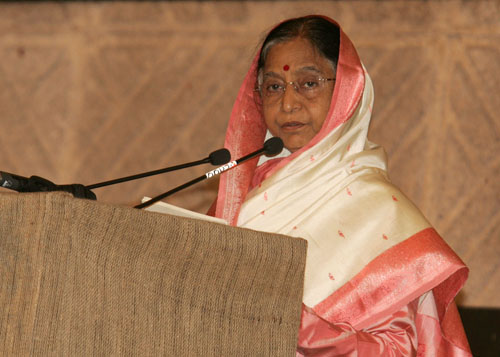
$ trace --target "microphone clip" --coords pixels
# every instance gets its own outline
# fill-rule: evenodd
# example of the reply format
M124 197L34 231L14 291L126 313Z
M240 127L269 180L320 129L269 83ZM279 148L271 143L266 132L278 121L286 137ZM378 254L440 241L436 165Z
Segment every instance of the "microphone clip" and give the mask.
M76 198L82 198L87 199L96 200L96 196L91 190L86 188L83 184L79 184L57 185L50 181L41 177L37 176L32 176L27 179L26 185L16 190L19 192L50 192L61 191L70 193Z

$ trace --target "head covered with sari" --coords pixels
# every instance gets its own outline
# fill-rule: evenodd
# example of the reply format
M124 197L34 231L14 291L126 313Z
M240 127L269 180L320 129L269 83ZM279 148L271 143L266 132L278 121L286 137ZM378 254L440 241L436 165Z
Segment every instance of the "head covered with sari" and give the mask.
M363 90L365 83L365 73L355 49L350 41L333 20L320 16L311 16L303 18L313 20L317 18L329 22L339 29L339 38L336 42L340 42L340 47L337 52L338 58L335 64L336 70L335 84L330 106L322 127L319 133L306 145L288 157L280 160L273 160L263 168L259 168L259 175L266 177L296 158L318 143L340 125L348 121L352 116L362 98ZM261 147L266 136L267 128L263 115L261 95L257 90L259 60L263 62L260 52L255 58L239 92L231 116L226 136L225 145L231 152L233 157L240 157ZM236 225L240 207L245 198L246 194L251 186L258 160L254 160L250 163L240 167L221 178L217 207L217 215Z
M431 290L436 309L435 314L420 314L423 327L437 324L442 331L440 340L420 337L418 344L446 354L453 350L467 352L468 346L454 308L453 299L466 280L467 268L439 236L422 214L387 178L385 153L382 148L370 142L367 138L374 96L372 83L352 43L335 21L323 16L308 16L286 21L273 29L253 61L241 87L232 111L224 143L234 157L240 157L261 148L268 135L282 136L288 151L286 156L268 160L261 164L255 159L228 172L221 176L215 214L234 225L304 238L308 241L308 253L305 272L303 330L308 330L320 320L328 326L347 323L355 331L369 328L385 317L396 313ZM321 102L317 94L308 90L321 84L321 94L328 93L328 103L324 104L320 126L312 129L303 127L307 115L302 112ZM294 51L308 45L317 53L305 53L304 57L316 56L319 69L306 63L305 68L318 72L314 80L308 81L294 59ZM336 28L330 33L338 47L328 54L315 41L309 28L319 24L325 28ZM293 29L283 36L272 36L292 22ZM299 343L319 343L310 335L299 337ZM323 66L323 59L332 66Z

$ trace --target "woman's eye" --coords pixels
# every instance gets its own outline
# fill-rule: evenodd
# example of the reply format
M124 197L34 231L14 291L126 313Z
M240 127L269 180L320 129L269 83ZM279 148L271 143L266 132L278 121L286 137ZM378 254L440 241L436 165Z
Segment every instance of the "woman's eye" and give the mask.
M280 91L283 87L281 84L275 83L271 83L266 86L267 90L271 92L276 92Z
M318 87L319 83L317 80L307 80L302 82L301 87L305 89L313 89L317 87Z

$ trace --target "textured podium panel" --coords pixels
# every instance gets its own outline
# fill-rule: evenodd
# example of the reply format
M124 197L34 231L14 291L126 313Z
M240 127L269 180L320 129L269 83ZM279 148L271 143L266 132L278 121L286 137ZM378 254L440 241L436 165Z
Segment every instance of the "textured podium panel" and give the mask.
M222 145L227 121L239 86L264 33L280 19L312 13L322 13L337 19L356 45L375 85L375 104L370 138L386 148L389 158L390 176L416 203L441 234L472 269L470 278L458 302L470 306L500 306L500 270L498 257L500 253L500 119L500 5L498 1L345 1L235 2L116 2L17 4L0 4L0 110L2 154L0 158L0 169L23 175L37 174L60 183L93 183L202 158ZM154 196L202 174L211 168L203 167L97 190L100 201L129 204L137 203L143 195ZM217 182L212 180L177 194L170 199L172 203L202 212L206 210L215 197Z
M117 356L294 356L302 306L302 292L307 244L305 240L222 225L71 198L64 194L0 194L0 307L0 356Z

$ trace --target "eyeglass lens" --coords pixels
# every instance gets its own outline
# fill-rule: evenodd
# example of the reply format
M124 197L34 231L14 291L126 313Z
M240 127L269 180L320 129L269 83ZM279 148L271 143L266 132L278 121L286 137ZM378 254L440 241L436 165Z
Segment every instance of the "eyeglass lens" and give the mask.
M268 101L275 101L281 98L287 89L287 85L291 85L299 94L308 99L313 99L319 95L326 84L326 82L333 80L329 78L322 78L318 76L303 76L291 82L286 82L278 78L269 77L265 78L260 88L263 96L263 100Z

